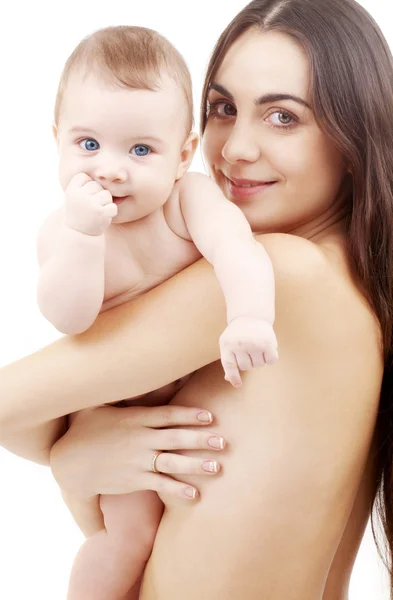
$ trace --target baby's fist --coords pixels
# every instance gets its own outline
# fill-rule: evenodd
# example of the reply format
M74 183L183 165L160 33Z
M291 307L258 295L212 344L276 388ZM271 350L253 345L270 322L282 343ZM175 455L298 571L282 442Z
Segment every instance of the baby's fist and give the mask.
M110 225L113 217L117 216L117 207L113 202L110 192L106 190L98 183L85 173L79 173L70 180L65 192L65 224L72 229L88 235L102 235Z
M225 379L231 383L234 387L238 387L242 384L239 369L244 371L267 364L273 364L278 360L277 341L272 325L265 320L252 317L238 317L231 321L221 336L219 341L221 354L221 360L225 374Z

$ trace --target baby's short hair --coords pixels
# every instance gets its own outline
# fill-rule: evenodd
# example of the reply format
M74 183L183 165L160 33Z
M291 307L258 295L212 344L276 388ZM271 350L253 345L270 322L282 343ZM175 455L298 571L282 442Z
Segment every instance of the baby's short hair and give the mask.
M98 76L132 89L145 89L156 90L160 88L160 82L165 75L170 77L182 89L187 105L188 114L185 118L188 135L193 125L193 107L192 84L190 73L182 56L168 40L157 32L148 28L133 26L113 26L96 31L82 40L74 50L66 62L60 80L57 92L55 107L55 124L58 124L63 96L71 74L78 68L86 68L90 72L95 72Z

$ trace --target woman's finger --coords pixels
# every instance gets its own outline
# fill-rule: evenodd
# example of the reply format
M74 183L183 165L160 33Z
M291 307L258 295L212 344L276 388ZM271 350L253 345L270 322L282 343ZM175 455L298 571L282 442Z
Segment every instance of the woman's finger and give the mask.
M220 471L221 467L220 463L213 458L192 458L182 455L163 452L157 456L155 463L155 467L160 473L174 475L212 475L216 474ZM148 464L146 470L151 472L151 463Z
M223 450L225 446L225 442L224 438L217 434L210 431L199 431L179 429L167 429L163 430L151 430L150 434L146 435L146 442L153 448L157 448L161 450L195 450L206 449Z
M165 406L145 407L134 406L117 409L124 411L124 416L125 420L130 419L132 425L138 424L142 426L154 428L160 428L180 426L203 425L208 425L213 422L213 418L212 414L204 409L174 405L163 405Z
M151 475L147 475L143 489L149 489L157 492L164 501L166 496L175 497L185 500L193 500L199 497L199 491L194 487L182 482L177 481L169 476L153 473Z

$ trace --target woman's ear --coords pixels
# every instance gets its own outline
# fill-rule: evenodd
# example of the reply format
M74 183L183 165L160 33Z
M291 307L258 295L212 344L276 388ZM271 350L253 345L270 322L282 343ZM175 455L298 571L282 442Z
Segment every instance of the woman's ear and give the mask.
M191 163L198 145L199 137L197 133L191 132L188 137L182 149L181 154L181 161L178 168L176 176L176 181L180 179L189 167Z

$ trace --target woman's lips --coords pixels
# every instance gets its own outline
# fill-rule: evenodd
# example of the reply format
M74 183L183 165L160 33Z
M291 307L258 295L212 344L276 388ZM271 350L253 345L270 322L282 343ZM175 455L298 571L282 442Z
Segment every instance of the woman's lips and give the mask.
M228 177L224 176L228 186L229 193L231 197L237 200L247 200L271 187L277 181L258 181L243 179L236 179L238 178L229 179Z

